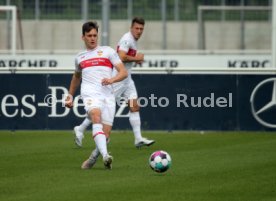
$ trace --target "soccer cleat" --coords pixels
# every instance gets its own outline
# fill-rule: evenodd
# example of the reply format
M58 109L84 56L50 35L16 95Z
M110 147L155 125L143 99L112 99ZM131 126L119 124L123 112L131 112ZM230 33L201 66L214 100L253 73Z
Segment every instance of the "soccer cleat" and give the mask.
M155 143L155 141L154 140L150 140L146 138L142 138L141 140L135 140L135 147L137 148L141 148L143 146L149 146Z
M113 157L112 156L107 154L103 159L104 164L105 168L111 170L112 168Z
M82 163L81 168L84 169L91 169L95 164L97 160L97 158L90 158L88 159Z
M78 147L82 147L82 140L84 136L82 132L79 130L79 126L75 126L74 128L75 138L75 143Z

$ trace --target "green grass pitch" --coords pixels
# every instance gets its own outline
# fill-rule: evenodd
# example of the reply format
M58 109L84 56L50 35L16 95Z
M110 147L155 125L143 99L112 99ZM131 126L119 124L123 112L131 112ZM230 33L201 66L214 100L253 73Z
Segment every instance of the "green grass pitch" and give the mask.
M131 132L116 132L112 134L109 150L114 157L113 170L105 170L101 159L91 170L81 170L80 165L88 156L95 145L91 137L87 132L84 142L83 148L75 148L72 131L0 131L0 201L86 201L90 200L101 201L239 201L276 201L276 132L209 132L202 134L195 132L145 132L144 136L157 140L152 147L145 147L139 150L134 147L134 141ZM164 174L155 173L149 167L148 160L151 153L160 149L168 152L172 158L172 167Z

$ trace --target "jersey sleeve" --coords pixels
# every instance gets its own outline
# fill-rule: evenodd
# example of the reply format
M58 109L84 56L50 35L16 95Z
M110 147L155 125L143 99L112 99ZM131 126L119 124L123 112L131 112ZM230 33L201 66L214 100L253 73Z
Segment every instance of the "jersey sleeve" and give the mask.
M121 40L118 45L118 50L122 50L123 51L128 52L130 48L130 42L128 40L124 39L125 40Z
M123 63L122 62L119 56L115 50L111 48L110 49L110 54L109 59L112 64L115 65L119 63Z
M81 69L79 65L77 57L75 59L75 72L81 72Z

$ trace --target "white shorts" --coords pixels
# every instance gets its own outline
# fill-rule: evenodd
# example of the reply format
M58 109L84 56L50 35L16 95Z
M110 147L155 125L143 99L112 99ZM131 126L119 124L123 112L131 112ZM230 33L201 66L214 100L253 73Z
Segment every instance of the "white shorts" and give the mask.
M127 100L136 99L138 98L138 96L134 81L131 79L127 82L122 82L114 83L113 86L114 93L116 98L123 97L129 99Z
M84 94L82 94L83 103L84 103L87 114L92 110L96 108L100 109L101 111L101 117L102 123L108 125L112 126L113 124L115 113L116 106L115 103L115 98L112 94L112 96L100 97L95 98L95 96L88 95Z

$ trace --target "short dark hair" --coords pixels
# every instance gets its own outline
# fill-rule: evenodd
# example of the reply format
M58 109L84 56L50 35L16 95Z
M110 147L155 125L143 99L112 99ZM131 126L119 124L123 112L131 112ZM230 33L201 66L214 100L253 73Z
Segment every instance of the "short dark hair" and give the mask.
M134 17L132 20L131 26L133 26L134 23L136 23L140 24L145 25L145 21L144 18L140 17Z
M86 32L90 32L92 29L96 29L97 33L98 31L99 26L98 26L97 22L93 21L89 21L89 22L84 23L82 27L82 33L84 36Z

